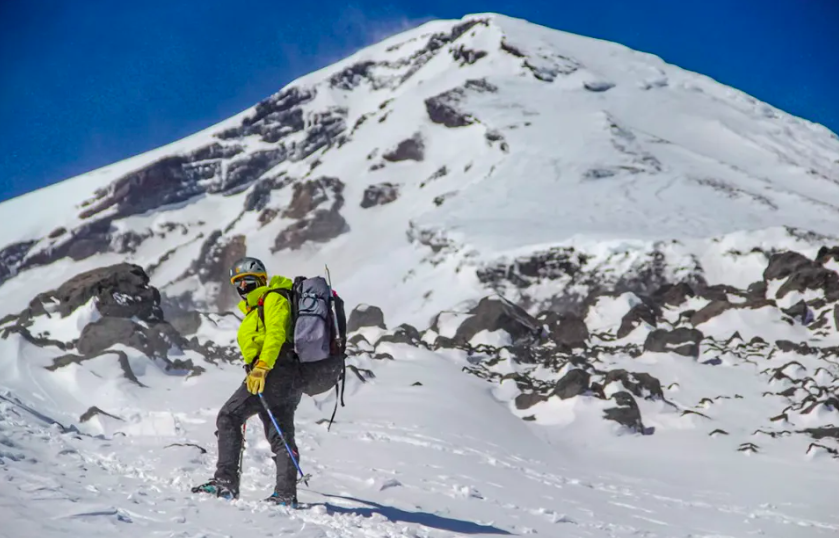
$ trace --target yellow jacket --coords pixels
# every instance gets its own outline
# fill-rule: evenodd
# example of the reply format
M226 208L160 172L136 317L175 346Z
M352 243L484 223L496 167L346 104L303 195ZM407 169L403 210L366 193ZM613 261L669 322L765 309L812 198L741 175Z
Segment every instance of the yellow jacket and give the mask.
M257 357L271 369L275 364L277 359L291 329L290 324L291 315L289 302L280 293L271 293L266 296L263 304L265 324L260 320L257 307L260 298L270 289L279 289L292 290L292 280L281 276L275 276L270 279L269 283L250 292L245 299L239 303L239 308L245 315L237 334L237 339L245 364L252 364Z

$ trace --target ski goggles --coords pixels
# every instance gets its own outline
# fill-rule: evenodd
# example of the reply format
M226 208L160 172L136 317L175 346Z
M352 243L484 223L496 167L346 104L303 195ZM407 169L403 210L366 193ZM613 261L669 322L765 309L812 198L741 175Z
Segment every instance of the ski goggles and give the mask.
M230 278L230 282L235 286L241 281L247 279L250 281L254 281L259 280L266 281L268 276L264 273L241 273L235 275Z
M251 291L256 288L265 283L265 276L256 274L242 274L230 279L232 283L240 293L245 293Z

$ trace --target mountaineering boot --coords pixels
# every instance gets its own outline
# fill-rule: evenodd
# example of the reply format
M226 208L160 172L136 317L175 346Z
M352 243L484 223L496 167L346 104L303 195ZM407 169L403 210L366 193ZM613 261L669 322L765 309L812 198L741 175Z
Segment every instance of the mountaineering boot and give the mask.
M205 493L228 500L232 500L238 498L238 493L223 483L215 479L211 479L208 483L193 487L191 491L194 493Z
M298 509L298 502L296 498L287 498L281 496L275 492L272 495L265 499L265 501L279 506L285 506L294 509Z

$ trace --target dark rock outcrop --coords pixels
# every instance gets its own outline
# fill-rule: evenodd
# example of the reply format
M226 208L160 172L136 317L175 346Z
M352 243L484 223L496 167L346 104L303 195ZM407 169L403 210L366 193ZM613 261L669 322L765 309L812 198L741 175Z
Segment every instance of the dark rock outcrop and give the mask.
M685 282L680 282L675 284L666 284L660 287L653 293L652 297L656 304L663 306L679 307L690 298L696 295L695 291L689 283Z
M575 348L586 347L589 336L589 332L584 320L580 317L572 313L559 314L549 311L538 316L537 319L548 327L549 336L557 345Z
M552 392L555 395L564 400L585 394L590 388L591 375L586 370L580 369L571 369L557 382Z
M328 177L323 177L316 179L294 184L293 189L292 199L289 205L283 213L284 218L297 219L305 217L323 203L327 201L332 197L336 200L341 199L341 195L343 191L343 183L336 178Z
M356 63L331 76L329 82L332 88L340 89L350 91L357 87L366 80L370 80L372 70L377 63L369 60Z
M771 256L767 266L763 274L764 281L786 278L801 269L812 266L813 262L811 260L797 252L791 251L785 251Z
M235 261L245 256L247 251L245 235L223 236L221 230L215 230L207 239L202 246L198 258L193 261L187 275L196 275L202 284L213 283L218 283L220 286L218 294L214 299L214 305L218 310L225 311L236 305L240 299L234 288L228 284L229 269Z
M648 335L644 345L644 351L667 353L665 352L673 352L681 355L698 358L699 354L699 344L703 337L702 332L696 329L682 328L678 328L673 330L657 329L653 331Z
M160 292L149 284L149 278L140 266L124 263L95 269L80 274L70 279L55 290L39 294L30 304L23 317L28 317L46 314L48 309L64 318L93 298L97 309L103 317L136 318L147 322L162 321L162 312L160 308Z
M294 180L290 178L273 177L260 180L255 183L248 194L245 199L244 206L244 211L263 211L268 205L272 191L283 189Z
M646 323L654 327L657 327L657 317L662 313L653 305L643 302L635 305L624 315L616 335L620 339L627 336L642 323Z
M322 177L317 179L295 184L293 199L289 207L283 215L288 218L296 218L300 219L282 231L276 238L272 253L285 249L299 249L305 242L325 243L350 230L346 221L340 213L344 203L343 193L344 185L338 178ZM330 199L330 190L332 203L328 209L318 207Z
M620 382L625 389L637 397L648 399L664 399L661 383L658 379L647 373L631 372L621 369L608 371L603 382L604 389L609 383Z
M476 119L469 114L459 110L459 103L465 99L468 91L481 93L498 91L496 87L483 79L467 81L464 86L453 89L425 100L426 111L432 122L451 128L462 127L475 123Z
M174 316L168 316L167 318L169 322L176 331L183 336L186 337L190 336L197 332L201 325L201 314L195 310L186 310L179 312Z
M28 241L11 244L0 250L0 285L8 278L14 275L21 264L25 256L36 242L34 241Z
M382 158L390 162L396 162L408 160L419 161L423 161L425 147L423 139L419 133L415 133L411 138L402 141L397 145L395 149L384 154Z
M690 318L690 322L693 326L697 326L710 320L720 315L730 309L735 307L736 305L725 300L714 300L695 313Z
M360 205L364 209L372 207L389 204L398 199L399 193L398 185L388 182L368 186L365 190Z
M493 296L482 299L469 313L470 317L463 321L458 328L454 337L454 341L462 345L467 343L477 334L484 330L490 332L501 330L507 332L515 343L524 340L528 340L540 336L542 331L541 324L521 308L500 296Z
M234 127L221 133L217 136L222 139L240 138L251 135L259 135L264 142L274 143L292 133L302 131L305 126L301 106L312 101L316 96L316 88L305 88L294 86L277 93L257 104L254 114L245 118L240 127Z
M633 396L628 392L623 391L613 394L612 398L618 406L604 410L604 418L614 421L637 433L643 434L648 433L643 424L640 410Z
M476 62L487 55L487 51L467 49L464 44L452 49L452 56L455 61L461 61L461 66L474 64Z
M305 242L325 243L349 231L349 227L346 221L338 211L319 209L314 214L291 225L280 233L276 239L272 252L277 252L285 249L298 250Z
M120 421L124 420L112 414L106 412L95 406L92 406L80 416L79 421L80 423L84 423L92 419L96 416L103 416L111 418Z
M514 403L518 410L525 410L537 404L547 400L548 398L535 392L525 392L527 393L522 393L516 396Z
M378 327L383 329L387 328L385 324L383 311L378 307L364 304L360 304L354 308L351 312L347 322L347 332L352 333L364 327Z
M393 333L382 336L376 343L376 347L382 343L386 343L405 344L417 347L421 345L422 336L416 328L408 324L402 324L395 329ZM384 319L380 320L384 325Z

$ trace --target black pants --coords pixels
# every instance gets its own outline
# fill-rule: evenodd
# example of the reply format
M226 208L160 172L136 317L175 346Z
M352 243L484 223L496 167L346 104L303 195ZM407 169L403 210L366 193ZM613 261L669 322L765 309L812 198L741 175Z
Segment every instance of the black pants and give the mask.
M296 498L297 471L280 437L258 397L249 393L244 382L222 407L217 418L218 454L217 469L214 478L225 484L238 495L239 487L239 457L243 441L242 426L251 416L258 415L263 424L265 434L271 446L276 466L276 481L275 492L283 498ZM283 432L283 436L299 462L299 454L294 438L294 414L302 395L302 384L299 367L296 363L279 363L267 374L263 397Z

